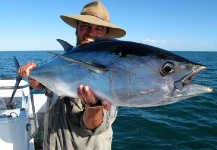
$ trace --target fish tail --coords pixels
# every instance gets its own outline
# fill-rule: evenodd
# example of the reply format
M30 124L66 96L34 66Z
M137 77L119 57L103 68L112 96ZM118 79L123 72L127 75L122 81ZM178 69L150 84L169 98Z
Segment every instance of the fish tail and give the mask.
M19 84L22 79L22 77L23 76L19 75L18 70L20 66L18 61L16 57L14 55L14 60L17 74L16 77L16 81L12 94L8 104L8 107L12 106L11 105L11 103L18 88Z

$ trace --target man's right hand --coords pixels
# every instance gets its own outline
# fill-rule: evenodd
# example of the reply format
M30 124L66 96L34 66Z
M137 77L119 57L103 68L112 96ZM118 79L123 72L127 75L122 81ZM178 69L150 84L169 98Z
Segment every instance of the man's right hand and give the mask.
M19 68L18 71L19 74L24 77L29 77L30 72L35 68L38 66L33 62L29 62ZM32 88L40 90L44 89L44 86L39 82L33 79L29 78L27 79L29 79L29 83Z
M32 69L36 68L37 65L33 62L29 62L19 68L18 71L19 74L24 77L28 77Z

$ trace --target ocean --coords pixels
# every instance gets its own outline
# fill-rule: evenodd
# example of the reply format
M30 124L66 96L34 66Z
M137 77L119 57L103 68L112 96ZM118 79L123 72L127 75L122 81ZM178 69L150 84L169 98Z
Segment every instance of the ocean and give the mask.
M135 108L119 107L117 118L113 125L113 129L114 133L112 147L113 150L142 150L147 149L154 150L158 149L162 150L175 149L206 149L208 150L217 149L217 93L215 89L214 92L187 99L173 104L162 106L146 108ZM35 62L39 65L42 64L53 57L53 56L45 51L0 51L0 78L7 76L15 77L16 73L13 56L17 57L20 64L21 65L31 61ZM217 52L203 52L181 51L175 51L175 53L193 61L207 66L208 68L202 72L193 79L194 82L201 83L214 88L217 89Z

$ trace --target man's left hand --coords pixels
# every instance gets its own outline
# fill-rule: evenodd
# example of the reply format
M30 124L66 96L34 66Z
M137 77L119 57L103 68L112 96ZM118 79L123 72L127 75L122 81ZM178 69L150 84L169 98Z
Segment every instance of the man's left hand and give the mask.
M87 107L93 106L97 104L99 100L96 97L94 93L90 88L90 87L85 85L81 85L79 86L77 91L78 95L85 105ZM101 100L102 105L104 109L109 110L111 109L111 104L105 100Z

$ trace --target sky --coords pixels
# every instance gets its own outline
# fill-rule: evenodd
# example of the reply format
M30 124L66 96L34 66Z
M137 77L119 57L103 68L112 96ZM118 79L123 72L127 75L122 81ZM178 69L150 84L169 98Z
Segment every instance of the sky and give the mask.
M171 51L217 51L217 0L101 0L109 12L111 17L111 23L115 24L125 29L127 32L126 36L119 39L121 40L132 41L147 44L165 49ZM61 50L63 49L56 39L62 39L74 45L76 44L75 29L71 27L61 20L60 15L67 14L80 14L81 11L84 5L92 1L90 0L11 0L3 0L0 4L0 51L31 50Z

